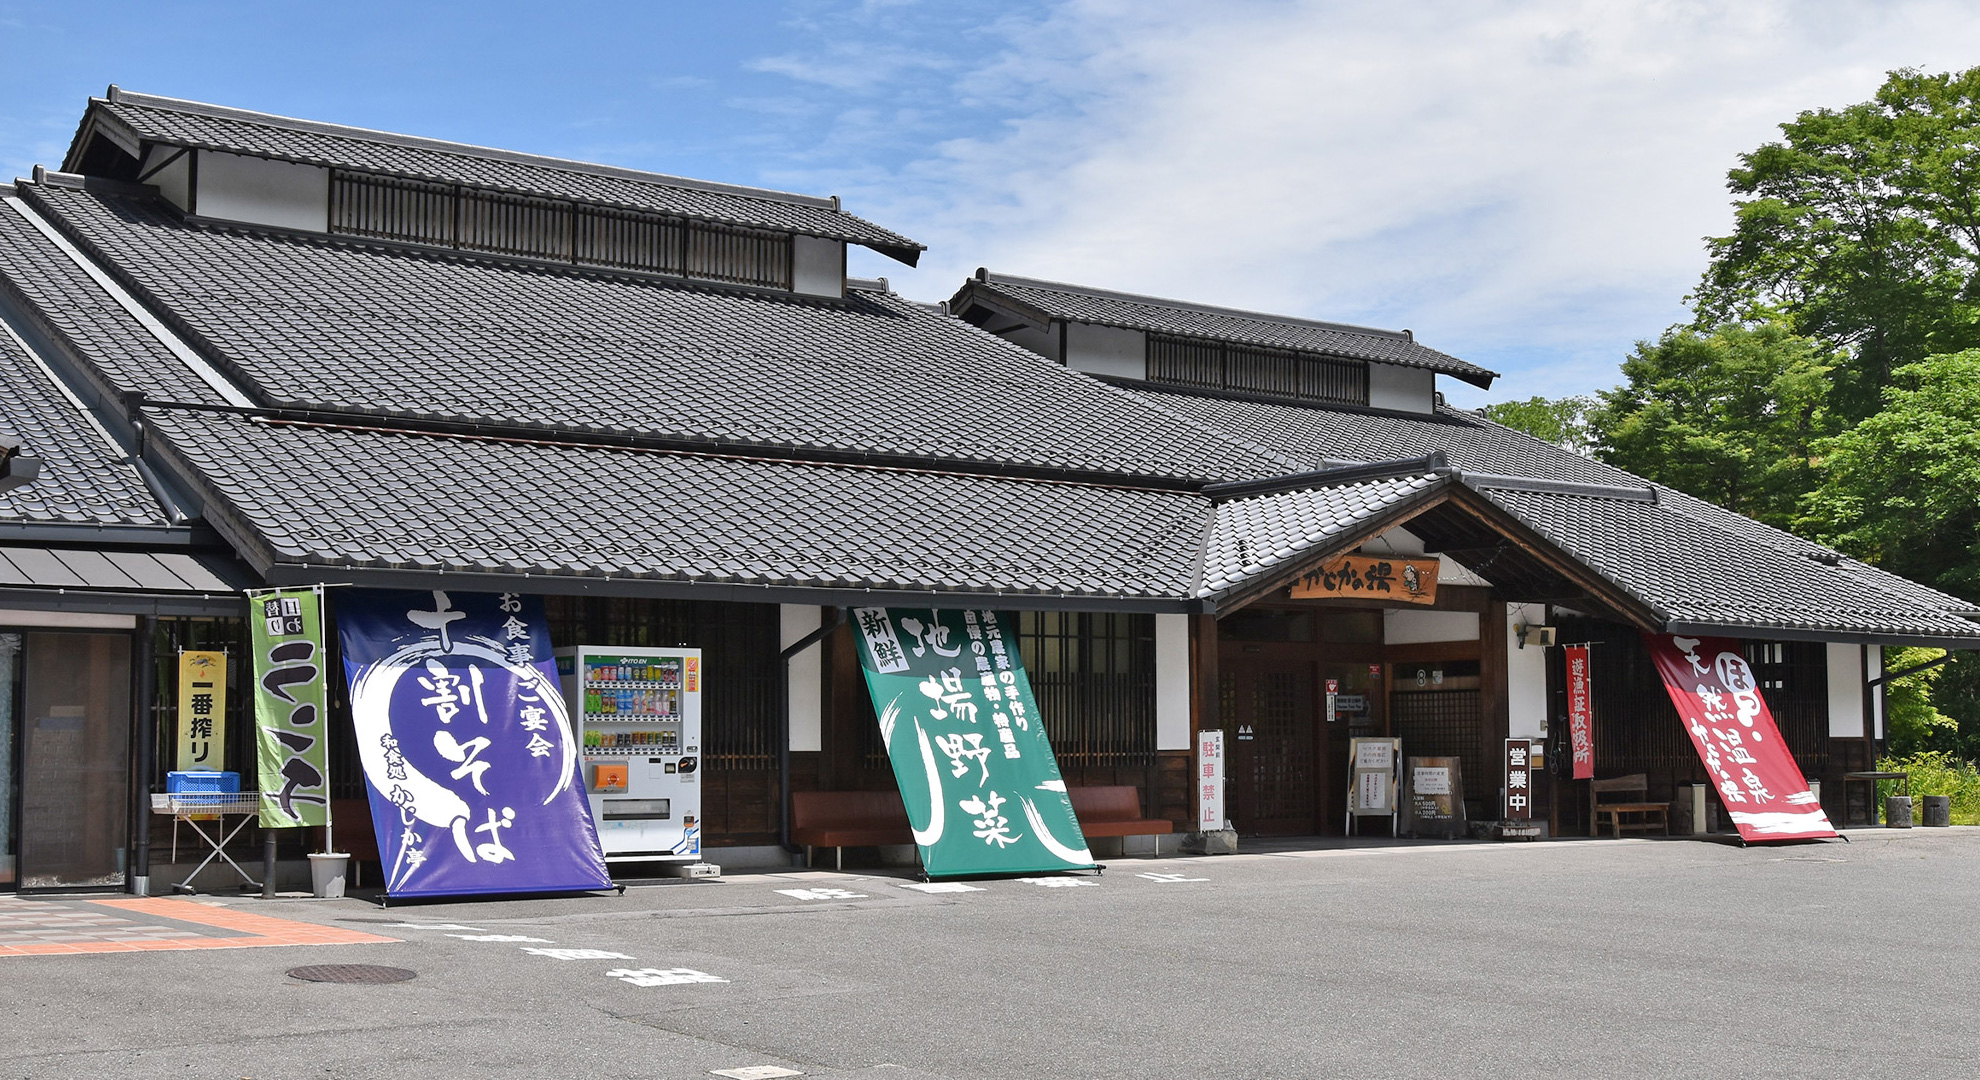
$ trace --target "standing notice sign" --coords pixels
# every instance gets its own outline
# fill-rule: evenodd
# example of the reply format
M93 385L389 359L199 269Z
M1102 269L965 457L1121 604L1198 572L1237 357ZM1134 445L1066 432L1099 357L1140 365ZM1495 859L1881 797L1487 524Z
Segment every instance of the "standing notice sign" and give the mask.
M1354 738L1349 742L1350 780L1347 793L1347 835L1353 834L1357 817L1386 816L1391 818L1392 835L1398 831L1398 771L1401 765L1400 738Z
M1225 803L1225 757L1224 736L1222 730L1203 730L1198 733L1198 813L1197 829L1203 832L1220 831L1226 828Z
M261 797L259 822L262 828L324 827L330 824L327 751L326 671L320 587L250 593L251 615L249 620L254 722L257 730L258 786Z
M1735 640L1644 634L1645 641L1680 718L1740 834L1746 841L1832 837L1837 835L1779 733L1740 644Z
M853 612L861 664L925 871L931 876L1040 872L1094 867L1038 712L1009 621L995 611L864 608Z
M1589 664L1589 649L1585 646L1569 646L1564 648L1573 775L1576 780L1592 779L1594 774Z
M225 769L225 754L227 677L225 652L185 650L179 653L178 742L177 767L180 771L221 771Z
M366 779L388 895L403 896L576 891L611 887L591 813L578 782L578 746L569 723L540 597L518 595L354 590L340 596L337 619L359 757Z
M1533 790L1531 760L1533 745L1532 740L1508 738L1505 742L1505 782L1503 815L1504 819L1522 821L1531 819L1533 806Z

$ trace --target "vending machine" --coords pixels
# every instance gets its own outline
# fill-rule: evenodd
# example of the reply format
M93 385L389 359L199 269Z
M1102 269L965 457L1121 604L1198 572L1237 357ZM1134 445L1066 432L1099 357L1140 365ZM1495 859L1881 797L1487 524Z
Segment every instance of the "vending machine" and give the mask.
M610 862L700 862L702 845L701 778L701 651L690 648L580 647L555 651L567 706L581 749L583 782L606 859Z

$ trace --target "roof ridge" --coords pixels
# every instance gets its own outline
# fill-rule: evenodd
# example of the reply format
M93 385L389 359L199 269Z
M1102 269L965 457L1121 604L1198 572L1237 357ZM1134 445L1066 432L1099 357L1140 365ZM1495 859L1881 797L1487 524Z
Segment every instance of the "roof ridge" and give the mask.
M106 98L92 99L97 102L173 111L338 137L370 141L412 148L604 176L690 190L706 191L844 212L837 196L821 196L705 180L579 160L510 150L480 145L312 120L204 102L129 91L112 85Z
M1180 310L1242 318L1260 322L1289 324L1386 338L1416 344L1411 330L1400 331L1226 307L1078 285L1071 283L996 273L980 267L975 278L985 284L993 285L1003 283L1041 287L1077 294L1167 307Z

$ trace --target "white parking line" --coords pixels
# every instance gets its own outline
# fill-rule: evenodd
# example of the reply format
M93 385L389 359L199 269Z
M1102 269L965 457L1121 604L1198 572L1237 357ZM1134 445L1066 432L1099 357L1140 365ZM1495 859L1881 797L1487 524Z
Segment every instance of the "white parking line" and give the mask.
M524 935L484 934L467 934L451 933L446 936L468 941L508 943L534 943L551 944L550 940Z
M609 978L614 978L632 985L645 987L688 984L693 983L728 983L727 979L688 968L659 969L654 968L639 969L615 969L604 973Z
M960 882L899 882L899 887L931 894L958 893L988 891L980 887Z
M1041 877L1037 878L1019 878L1013 879L1019 882L1047 888L1065 888L1094 885L1098 883L1089 880L1067 877Z
M558 960L587 960L616 959L631 960L636 958L626 954L604 950L575 948L552 948L548 949L524 947L523 952Z
M867 894L861 894L842 889L821 887L806 889L779 889L773 891L801 900L837 900L861 898L867 898Z

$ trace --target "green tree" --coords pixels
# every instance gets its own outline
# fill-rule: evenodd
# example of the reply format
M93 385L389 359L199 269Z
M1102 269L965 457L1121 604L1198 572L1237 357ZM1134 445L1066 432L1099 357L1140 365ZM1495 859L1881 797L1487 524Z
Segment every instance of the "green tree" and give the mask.
M1890 680L1885 687L1885 730L1888 752L1893 757L1904 757L1933 749L1949 749L1957 742L1959 726L1954 718L1944 715L1934 704L1936 686L1946 673L1946 665L1941 664ZM1945 650L1922 648L1888 648L1883 650L1883 669L1887 672L1907 670L1942 659Z
M1880 412L1818 446L1826 467L1822 483L1805 499L1802 530L1880 567L1970 599L1980 597L1980 349L1931 357L1895 370Z
M1702 329L1729 321L1752 321L1763 308L1782 311L1794 331L1851 354L1851 362L1836 371L1834 405L1852 420L1877 411L1880 391L1896 368L1926 356L1980 345L1980 120L1980 67L1960 73L1929 75L1909 70L1894 71L1872 101L1837 110L1813 109L1782 125L1783 138L1744 155L1727 177L1737 214L1732 235L1708 239L1712 261L1692 300Z
M1574 396L1557 399L1536 396L1527 399L1487 405L1482 411L1487 418L1502 425L1528 434L1574 453L1587 453L1591 446L1590 433L1587 422L1587 414L1594 400L1585 396Z
M1826 403L1834 356L1776 320L1753 326L1727 324L1708 331L1674 327L1655 342L1641 342L1622 366L1625 385L1603 392L1588 416L1598 459L1780 528L1792 526L1800 499L1815 486L1814 445L1838 429Z

